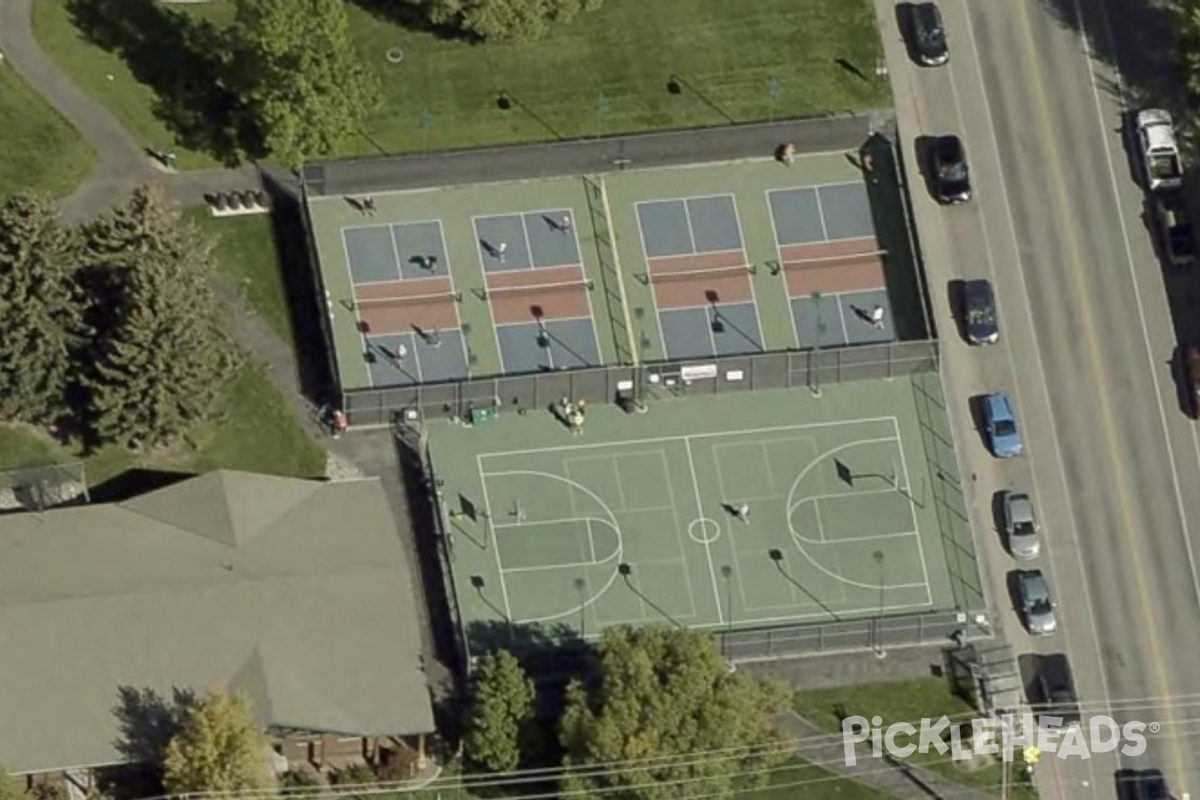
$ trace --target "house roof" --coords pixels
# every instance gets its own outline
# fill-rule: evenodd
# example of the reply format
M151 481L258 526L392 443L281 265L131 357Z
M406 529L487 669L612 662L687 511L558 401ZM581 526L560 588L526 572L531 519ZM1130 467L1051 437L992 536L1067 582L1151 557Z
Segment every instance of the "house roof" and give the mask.
M127 690L152 690L169 700L175 690L243 689L251 694L263 725L351 735L402 735L431 732L434 728L429 692L421 666L420 638L411 573L382 484L377 480L325 483L219 470L121 503L0 516L0 721L0 762L15 774L125 762L119 707Z

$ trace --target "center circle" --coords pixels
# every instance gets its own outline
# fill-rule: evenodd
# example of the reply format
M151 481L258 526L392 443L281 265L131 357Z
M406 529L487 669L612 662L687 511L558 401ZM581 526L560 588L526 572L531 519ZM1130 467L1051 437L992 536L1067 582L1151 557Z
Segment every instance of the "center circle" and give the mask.
M688 535L690 539L698 544L706 545L716 541L721 536L721 527L719 523L709 518L697 518L690 523L687 530Z

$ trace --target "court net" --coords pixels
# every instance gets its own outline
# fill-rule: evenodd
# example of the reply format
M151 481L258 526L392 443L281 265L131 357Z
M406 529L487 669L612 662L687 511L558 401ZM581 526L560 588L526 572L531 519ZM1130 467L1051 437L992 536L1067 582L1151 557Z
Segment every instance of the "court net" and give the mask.
M504 297L556 292L573 289L594 290L594 280L587 279L585 280L568 281L538 284L491 287L477 290L477 294L484 300L494 297Z
M865 252L811 258L770 263L771 274L777 274L781 271L801 270L814 267L834 267L842 265L870 264L884 260L889 253L885 249Z
M701 269L643 273L641 276L643 283L653 284L714 278L733 277L741 275L755 275L758 269L753 265L736 265L734 266L720 267Z
M349 303L351 310L378 308L394 308L415 305L443 302L462 302L461 292L439 292L415 295L374 298L357 298Z

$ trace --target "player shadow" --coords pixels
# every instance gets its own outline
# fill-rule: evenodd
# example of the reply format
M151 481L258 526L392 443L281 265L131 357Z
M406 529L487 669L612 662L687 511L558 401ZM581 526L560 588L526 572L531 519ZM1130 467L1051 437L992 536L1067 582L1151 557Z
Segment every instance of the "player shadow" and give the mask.
M481 238L477 240L484 252L493 258L500 259L500 253L498 248L490 242Z
M414 254L408 258L408 263L428 272L433 273L437 271L439 260L436 255L426 255Z
M409 370L406 365L408 361L407 357L402 357L400 353L392 351L374 342L368 342L366 356L369 363L373 363L380 357L384 358L390 365L414 382L420 383L419 377Z
M710 321L710 328L714 334L720 334L728 332L732 332L739 336L759 351L763 350L763 345L733 322L721 312L718 306L714 303L711 310Z
M547 329L540 322L540 315L535 315L539 320L539 330L536 336L536 344L541 349L548 349L552 343L557 345L563 350L573 356L581 365L592 365L592 362Z
M547 214L542 214L541 218L552 231L558 233L569 233L572 227L569 215L562 219L556 219Z

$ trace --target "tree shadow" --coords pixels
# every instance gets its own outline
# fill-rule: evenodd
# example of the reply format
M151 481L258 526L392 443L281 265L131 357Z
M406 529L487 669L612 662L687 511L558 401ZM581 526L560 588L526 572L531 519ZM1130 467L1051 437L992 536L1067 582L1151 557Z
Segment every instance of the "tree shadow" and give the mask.
M131 468L89 489L89 496L92 503L100 504L121 502L146 493L170 486L181 481L195 477L193 473L176 472L138 468Z
M244 155L262 155L261 143L246 119L240 99L224 82L230 44L228 35L214 25L166 7L153 0L68 0L67 7L75 26L93 44L122 58L138 81L150 87L156 95L151 111L173 132L179 145L210 154L230 166L239 163ZM145 142L144 146L159 148L167 143Z
M1177 63L1171 13L1153 0L1101 0L1094 2L1079 0L1041 0L1043 5L1060 24L1085 36L1094 58L1120 71L1121 85L1110 79L1100 78L1100 86L1131 107L1151 105L1165 107L1182 115L1186 96Z
M198 699L192 690L175 686L169 698L150 688L125 685L118 688L118 700L113 712L119 727L119 737L114 743L117 752L133 763L161 766L167 745L181 729L187 712L194 707ZM161 771L155 776L161 780Z

